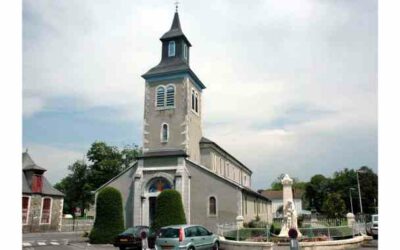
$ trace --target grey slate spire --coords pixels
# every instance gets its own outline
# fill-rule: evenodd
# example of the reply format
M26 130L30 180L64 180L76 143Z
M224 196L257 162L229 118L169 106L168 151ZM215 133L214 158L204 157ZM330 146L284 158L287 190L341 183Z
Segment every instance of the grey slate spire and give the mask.
M188 46L191 46L190 42L188 40L184 34L181 27L179 16L178 12L175 12L172 24L170 30L163 35L160 39L161 41L168 40L172 38L183 37L186 42L187 42Z

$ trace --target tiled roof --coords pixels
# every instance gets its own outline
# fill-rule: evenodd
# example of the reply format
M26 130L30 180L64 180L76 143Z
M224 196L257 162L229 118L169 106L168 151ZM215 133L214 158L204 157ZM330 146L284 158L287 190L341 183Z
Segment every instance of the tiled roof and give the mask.
M32 159L28 153L29 152L24 152L22 155L22 162L23 170L36 170L45 171L47 170L37 165L36 164Z
M264 190L260 193L264 196L269 198L270 199L283 199L283 192L282 190L278 191L272 190ZM296 199L301 199L304 193L302 190L294 190L293 194L293 198Z
M140 158L156 157L160 157L177 156L188 156L185 151L181 150L158 150L156 151L148 151L142 154L144 155L141 156L137 158Z
M164 40L177 37L183 37L189 45L190 47L191 45L190 43L184 34L181 28L178 12L175 12L172 24L170 30L163 35L160 39L160 40Z
M220 150L225 154L232 158L232 159L238 163L247 170L251 173L253 172L245 165L237 159L232 155L225 150L216 143L215 142L208 139L209 138L202 137L200 141L200 144L211 144L218 148Z
M43 168L36 165L30 156L26 151L22 156L23 162L22 183L22 193L28 194L32 194L33 193L31 187L32 183L30 182L32 181L27 179L32 177L32 174L29 174L30 171L35 171L35 170L43 173L43 172L47 170ZM42 190L41 194L43 195L64 196L64 194L58 190L54 188L44 175L42 175Z

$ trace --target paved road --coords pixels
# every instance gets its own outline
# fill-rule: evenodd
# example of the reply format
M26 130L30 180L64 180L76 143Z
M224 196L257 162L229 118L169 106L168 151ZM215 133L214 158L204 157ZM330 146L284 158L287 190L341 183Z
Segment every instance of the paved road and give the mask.
M83 237L82 238L82 233L71 232L65 233L56 232L54 233L35 233L23 234L22 245L22 247L26 248L29 247L38 247L51 246L55 247L63 245L66 245L70 243L84 242L88 239Z

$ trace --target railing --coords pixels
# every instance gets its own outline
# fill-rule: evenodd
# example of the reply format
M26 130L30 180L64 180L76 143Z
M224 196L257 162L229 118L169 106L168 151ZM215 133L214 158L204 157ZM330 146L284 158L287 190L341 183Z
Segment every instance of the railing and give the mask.
M352 238L357 235L366 234L365 223L361 222L356 222L351 226L330 226L325 225L326 223L318 222L315 227L311 224L305 227L302 227L298 229L302 235L302 241L320 241L344 239ZM268 224L266 228L240 228L234 223L217 224L217 234L223 236L228 240L241 241L263 242L276 241L285 241L285 239L271 233L270 226ZM337 225L342 222L341 220L334 220Z
M94 219L89 219L85 218L81 219L81 218L76 219L70 218L63 218L62 220L61 231L64 232L71 232L90 231L92 228L94 223Z

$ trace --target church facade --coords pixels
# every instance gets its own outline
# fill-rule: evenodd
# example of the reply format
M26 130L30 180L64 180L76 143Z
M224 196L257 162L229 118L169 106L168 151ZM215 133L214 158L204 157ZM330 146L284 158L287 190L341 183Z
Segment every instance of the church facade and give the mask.
M162 43L162 55L161 62L141 76L145 79L145 90L143 132L143 155L131 166L102 186L96 192L107 186L112 186L121 191L123 198L125 222L126 227L137 225L151 225L155 215L156 199L161 191L167 189L175 189L181 193L187 222L191 224L201 224L212 230L216 230L216 224L235 222L237 218L243 218L244 222L248 222L258 217L262 220L272 222L271 200L251 189L251 181L252 171L232 155L226 151L216 143L204 137L202 133L202 96L206 87L192 70L189 65L191 44L182 31L178 13L176 11L170 30L163 35L160 39Z

